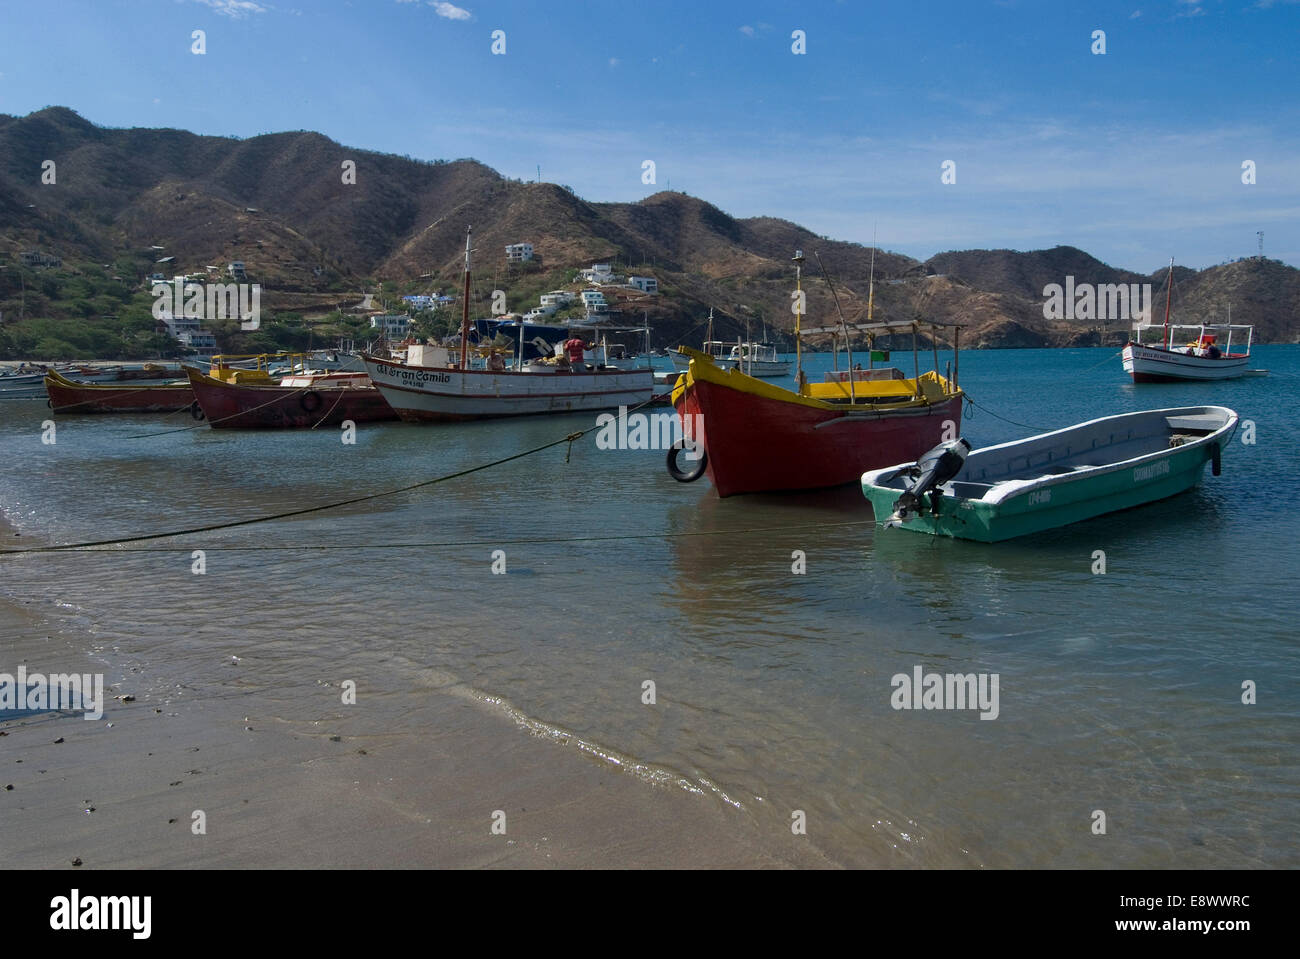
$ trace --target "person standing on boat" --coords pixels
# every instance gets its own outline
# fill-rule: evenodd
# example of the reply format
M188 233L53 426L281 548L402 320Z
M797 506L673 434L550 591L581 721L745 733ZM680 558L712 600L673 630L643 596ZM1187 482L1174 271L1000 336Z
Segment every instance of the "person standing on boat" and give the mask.
M564 352L568 359L571 372L585 372L584 352L590 346L576 333L573 337L564 342L563 347Z

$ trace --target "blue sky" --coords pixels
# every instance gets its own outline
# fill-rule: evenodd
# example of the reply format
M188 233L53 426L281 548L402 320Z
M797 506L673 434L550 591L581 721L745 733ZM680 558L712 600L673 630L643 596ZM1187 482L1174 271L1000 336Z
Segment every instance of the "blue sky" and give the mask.
M178 127L208 134L247 136L279 130L314 129L350 146L427 158L475 157L511 177L564 183L589 200L632 201L669 186L709 200L735 216L784 216L828 237L871 243L922 258L948 249L1077 245L1115 266L1151 272L1169 260L1198 268L1252 253L1263 229L1266 255L1300 265L1300 101L1300 2L1292 0L1175 0L1075 3L1029 0L734 2L503 2L400 0L48 0L38 3L0 0L0 112L18 115L61 104L102 125ZM190 53L195 29L206 31L206 55ZM1255 162L1256 184L1242 184L1242 162ZM491 53L494 30L505 31L505 55ZM656 184L642 183L643 161L655 162ZM1092 53L1094 30L1105 30L1105 54ZM955 163L956 183L941 183L943 162ZM792 52L794 30L805 32L806 54Z

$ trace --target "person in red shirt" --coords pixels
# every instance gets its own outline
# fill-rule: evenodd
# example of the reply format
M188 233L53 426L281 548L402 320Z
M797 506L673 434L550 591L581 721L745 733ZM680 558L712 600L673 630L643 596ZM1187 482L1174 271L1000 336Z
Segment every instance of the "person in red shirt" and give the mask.
M563 350L569 362L570 372L585 372L584 351L589 347L579 335L575 335L563 343Z

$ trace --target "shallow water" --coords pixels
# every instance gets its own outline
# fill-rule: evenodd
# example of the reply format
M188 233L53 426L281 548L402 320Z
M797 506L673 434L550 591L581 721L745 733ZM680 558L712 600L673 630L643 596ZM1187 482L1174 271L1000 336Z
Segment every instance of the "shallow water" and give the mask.
M1125 410L1218 403L1255 422L1255 445L1232 442L1221 477L1163 503L1005 544L981 545L878 529L859 490L717 499L706 481L684 486L668 478L660 451L598 451L590 433L566 455L562 446L449 482L331 511L105 552L0 557L0 593L59 604L57 615L107 661L141 668L138 681L242 697L272 716L297 686L355 676L398 737L427 735L431 696L469 696L542 735L570 735L642 778L700 792L768 830L787 830L794 809L806 812L809 841L841 864L1126 867L1300 865L1293 827L1300 786L1300 662L1293 639L1294 581L1300 558L1292 414L1300 405L1300 347L1258 347L1256 362L1274 375L1219 384L1132 386L1109 349L964 352L961 382L979 405L962 430L977 447ZM0 506L25 541L78 542L198 526L275 513L409 485L555 440L593 422L581 416L443 426L363 424L352 447L335 431L150 433L191 425L186 417L59 417L56 445L40 443L45 405L11 400L0 407ZM1000 712L893 710L891 676L925 671L999 674ZM1258 705L1241 704L1244 680L1258 684ZM245 665L237 690L228 683L231 656ZM1092 835L1094 809L1107 813L1107 835ZM507 575L492 574L493 550L504 550ZM191 573L194 549L205 550L206 574ZM1106 551L1107 573L1092 574L1094 550ZM793 550L806 553L807 573L792 573ZM643 682L654 681L657 704L642 704ZM812 357L814 376L830 359Z

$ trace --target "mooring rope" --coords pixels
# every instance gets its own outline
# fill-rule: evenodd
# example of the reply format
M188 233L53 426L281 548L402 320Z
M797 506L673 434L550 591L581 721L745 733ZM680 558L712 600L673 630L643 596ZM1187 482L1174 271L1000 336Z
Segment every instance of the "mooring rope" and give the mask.
M664 540L690 537L719 536L864 526L875 524L873 519L838 523L805 523L780 526L719 529L576 537L555 537L432 542L338 544L269 544L234 546L204 546L204 552L240 552L336 550L495 547L534 545L557 545L648 540ZM133 547L117 550L104 549L92 544L74 544L60 547L45 547L45 551L96 553L119 555L131 553L169 553L183 551L185 547ZM3 550L2 552L24 552L20 550Z
M138 542L143 542L247 526L325 511L424 488L476 473L567 443L566 462L573 443L584 436L593 427L568 433L562 438L493 461L398 488L367 494L338 501L247 519L216 523L159 533L154 533L92 541L44 546L0 549L0 555L73 551ZM626 409L630 414L652 404L652 399Z
M968 393L964 395L969 407L974 407L991 416L1010 424L1039 433L1051 432L1061 427L1044 427L1021 423L1002 416L982 405L975 402ZM972 418L968 408L967 417Z

